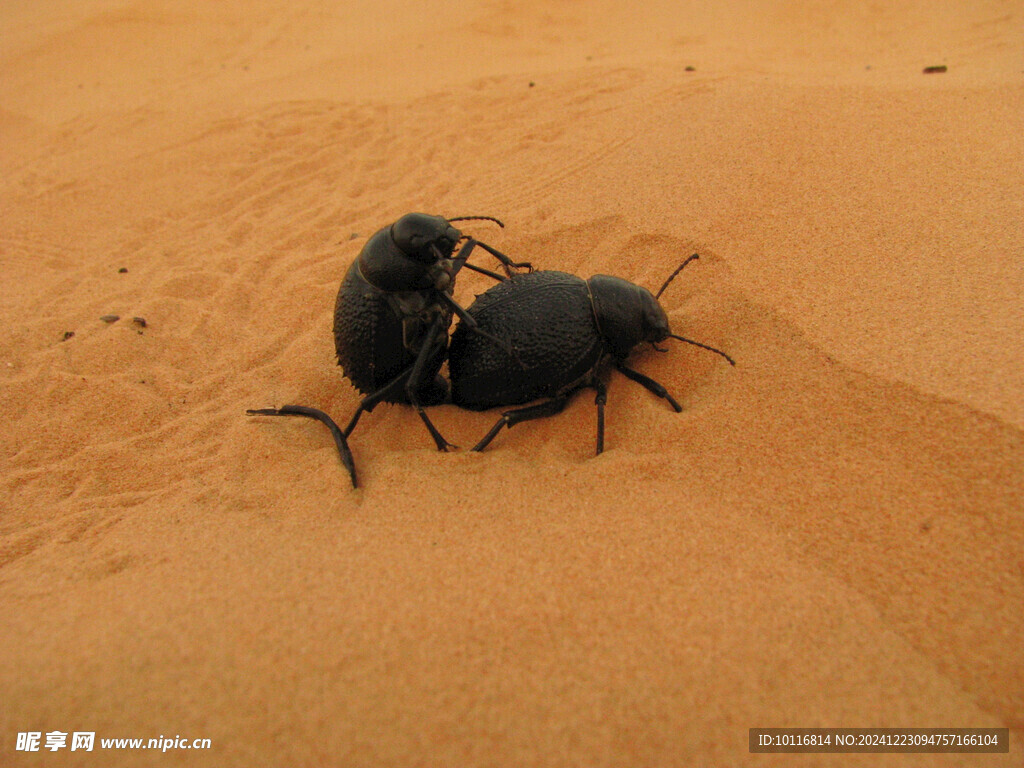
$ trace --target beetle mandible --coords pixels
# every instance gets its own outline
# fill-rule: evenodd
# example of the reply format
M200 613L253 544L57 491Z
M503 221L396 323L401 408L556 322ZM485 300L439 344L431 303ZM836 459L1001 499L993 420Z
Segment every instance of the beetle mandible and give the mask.
M513 357L500 347L482 343L460 323L453 334L448 354L453 404L475 410L521 404L547 397L547 401L504 412L500 419L472 450L481 452L503 427L560 413L574 393L585 387L595 389L598 415L596 453L604 450L604 410L607 390L600 374L606 363L668 402L677 413L683 409L661 384L624 364L632 349L644 341L663 351L657 344L671 337L719 354L734 366L736 362L721 350L671 333L667 315L657 299L684 267L699 256L695 253L683 262L656 293L618 277L596 275L587 280L559 271L540 271L513 277L486 290L467 310L480 329L507 340L517 353Z
M466 262L477 245L498 259L509 277L518 269L533 269L528 262L515 262L492 247L471 237L466 238L451 222L485 219L504 226L497 218L482 216L446 217L410 212L370 237L342 280L335 304L334 335L338 363L363 398L346 428L342 431L325 412L304 406L286 405L278 409L249 409L251 415L297 415L317 419L329 427L353 484L357 486L355 466L347 441L363 412L371 411L381 402L413 404L439 450L453 447L434 426L423 407L444 402L448 396L448 383L438 375L447 353L449 328L455 313L465 325L504 349L508 344L481 329L475 329L475 322L451 296L457 273L464 267L503 281L503 275ZM456 256L455 247L464 239Z

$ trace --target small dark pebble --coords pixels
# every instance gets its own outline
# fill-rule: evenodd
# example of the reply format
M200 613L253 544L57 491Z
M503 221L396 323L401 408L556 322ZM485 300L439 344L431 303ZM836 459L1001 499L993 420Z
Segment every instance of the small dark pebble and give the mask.
M122 267L117 271L122 274L129 272L128 271L128 269L126 267Z
M685 71L689 72L693 72L697 70L696 69L695 67L691 65L692 66L687 66L685 67Z
M532 88L535 87L536 83L533 81L529 81L528 86L528 87Z
M352 232L349 237L349 240L353 240L359 238L359 235L360 236L358 232Z
M938 65L936 66L928 66L923 69L923 73L926 74L943 73L947 72L947 65Z
M62 341L65 341L75 336L75 332L73 331L65 331L63 335Z
M100 317L99 319L104 322L109 324L117 321L121 318L117 315L109 314Z
M133 323L143 328L147 327L147 323L145 319L141 317L133 317Z

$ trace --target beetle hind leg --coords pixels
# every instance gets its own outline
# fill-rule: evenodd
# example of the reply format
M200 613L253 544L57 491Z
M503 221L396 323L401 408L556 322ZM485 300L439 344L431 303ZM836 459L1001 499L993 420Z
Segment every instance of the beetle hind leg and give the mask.
M246 414L255 415L284 416L289 415L303 416L315 419L326 425L329 429L337 447L342 462L348 471L350 476L353 488L358 487L354 459L347 443L346 436L329 415L318 409L295 405L285 405L278 409L248 409Z

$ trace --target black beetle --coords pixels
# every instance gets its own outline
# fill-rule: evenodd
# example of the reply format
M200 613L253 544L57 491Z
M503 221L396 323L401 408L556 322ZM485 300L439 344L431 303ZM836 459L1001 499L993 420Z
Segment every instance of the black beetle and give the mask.
M483 450L504 426L558 414L576 391L587 387L595 389L598 412L597 453L603 452L606 388L599 375L603 364L609 363L629 378L665 400L678 412L683 409L661 384L624 365L632 348L645 341L655 346L669 337L713 351L735 365L734 360L722 351L671 333L667 315L657 299L686 264L699 257L695 254L674 271L655 296L641 286L617 277L596 275L587 280L559 271L540 271L514 277L487 290L467 310L480 329L509 341L516 353L515 357L493 344L482 344L460 323L453 334L449 350L449 367L453 403L464 408L476 410L526 403L546 397L548 401L505 412L473 450Z
M440 403L448 398L448 383L438 375L447 353L448 331L454 314L471 330L476 323L452 297L456 275L463 266L502 281L506 277L466 262L477 245L499 259L507 275L520 268L532 269L528 263L515 262L489 245L464 236L450 222L469 220L488 220L504 226L497 218L480 216L446 218L422 213L409 213L370 237L347 272L337 295L334 318L334 337L339 366L364 397L346 429L342 431L324 411L303 406L287 405L277 409L248 410L251 415L300 415L320 420L330 428L343 462L351 476L353 487L357 485L354 461L346 441L364 411L372 411L379 402L413 404L440 451L452 447L436 429L423 407ZM503 348L508 346L482 329L479 333ZM461 240L466 241L455 256L454 251Z

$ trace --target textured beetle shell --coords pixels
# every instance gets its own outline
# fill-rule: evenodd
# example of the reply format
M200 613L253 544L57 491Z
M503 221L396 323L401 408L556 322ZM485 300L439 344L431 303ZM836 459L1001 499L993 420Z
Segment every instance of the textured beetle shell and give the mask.
M371 394L384 386L415 362L415 354L405 346L403 335L403 323L393 306L394 297L369 284L360 274L358 258L349 269L339 289L334 313L334 336L338 361L344 373L362 394ZM442 365L445 354L443 340L427 366L423 381L432 382ZM405 393L398 393L395 397L386 399L390 402L405 402Z
M467 310L483 330L512 345L518 354L518 360L492 340L467 330L461 322L453 334L449 351L449 369L452 387L452 401L461 407L480 410L499 406L519 404L546 397L552 397L576 386L590 376L605 350L595 322L587 282L578 276L555 271L538 271L502 281L479 296Z

